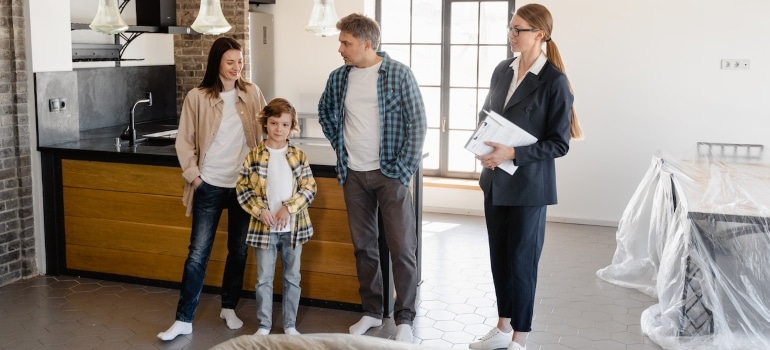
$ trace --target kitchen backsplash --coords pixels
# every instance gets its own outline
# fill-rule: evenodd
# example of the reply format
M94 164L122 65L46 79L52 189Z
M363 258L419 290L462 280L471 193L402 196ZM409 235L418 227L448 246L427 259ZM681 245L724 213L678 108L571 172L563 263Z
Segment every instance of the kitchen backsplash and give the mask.
M137 123L153 120L169 119L178 120L176 113L176 74L174 65L160 66L114 67L77 69L70 72L43 72L35 73L36 99L39 145L50 145L63 142L78 140L80 131L128 124L130 111L136 101L146 98L146 92L152 92L153 105L139 104L135 110L135 118ZM62 98L66 99L65 110L51 111L49 100Z

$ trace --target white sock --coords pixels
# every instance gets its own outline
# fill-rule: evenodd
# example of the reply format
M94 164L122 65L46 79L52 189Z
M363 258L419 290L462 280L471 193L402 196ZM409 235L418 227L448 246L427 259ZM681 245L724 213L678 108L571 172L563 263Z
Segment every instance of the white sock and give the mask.
M238 318L233 309L221 308L220 318L225 320L228 328L233 329L238 329L243 326L243 322Z
M409 343L413 343L413 341L412 326L407 324L401 324L397 326L397 330L395 340L397 341Z
M263 328L259 328L257 332L253 335L268 335L270 333L270 329Z
M284 330L284 334L291 335L300 335L300 334L295 327L291 327L289 328L285 328Z
M361 335L365 333L369 329L373 327L378 327L382 325L382 321L383 320L368 316L363 316L358 322L353 325L349 327L350 334L357 335Z
M164 332L161 332L156 336L160 339L166 341L172 340L179 335L184 335L192 333L192 323L190 322L175 321L173 325L169 329Z

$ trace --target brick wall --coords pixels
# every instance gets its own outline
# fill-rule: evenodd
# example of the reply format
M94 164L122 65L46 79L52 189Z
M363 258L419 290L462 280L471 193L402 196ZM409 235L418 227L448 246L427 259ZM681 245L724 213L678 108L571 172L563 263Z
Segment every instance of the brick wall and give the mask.
M245 63L249 61L248 0L221 0L223 14L232 27L229 32L219 35L174 35L174 45L177 80L177 115L179 115L184 98L188 91L201 83L205 72L209 49L214 41L221 36L233 38L242 45ZM182 26L191 26L197 16L201 0L177 0L177 25ZM247 80L250 75L247 66L242 73Z
M27 75L23 10L23 2L19 0L0 0L0 286L4 285L28 276L37 275L37 270L35 262L30 155L30 145L27 103L28 96L27 85Z

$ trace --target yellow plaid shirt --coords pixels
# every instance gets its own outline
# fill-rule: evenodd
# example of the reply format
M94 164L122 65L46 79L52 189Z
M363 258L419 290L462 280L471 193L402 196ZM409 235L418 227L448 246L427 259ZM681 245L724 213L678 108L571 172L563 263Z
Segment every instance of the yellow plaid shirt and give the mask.
M247 154L236 185L238 200L244 210L251 214L246 243L252 246L264 249L268 247L270 234L270 227L261 222L259 218L261 211L268 208L266 191L268 162L270 155L263 140ZM313 228L309 215L308 208L315 196L317 187L305 153L289 141L286 157L289 165L292 170L294 193L288 200L282 201L290 213L291 243L293 248L309 240L313 233Z

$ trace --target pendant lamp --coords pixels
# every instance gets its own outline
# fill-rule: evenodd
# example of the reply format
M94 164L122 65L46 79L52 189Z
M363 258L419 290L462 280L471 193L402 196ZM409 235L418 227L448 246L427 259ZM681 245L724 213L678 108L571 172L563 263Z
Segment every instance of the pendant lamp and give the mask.
M319 36L325 37L338 34L339 32L336 27L338 19L335 9L333 0L314 0L314 3L310 18L305 26L305 30Z
M99 0L97 12L95 17L89 26L92 30L106 34L116 34L124 32L128 29L128 25L123 21L117 4L117 0Z
M201 0L200 10L197 17L191 27L195 31L202 34L212 35L216 35L224 33L230 30L231 26L225 18L221 9L220 0Z

